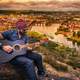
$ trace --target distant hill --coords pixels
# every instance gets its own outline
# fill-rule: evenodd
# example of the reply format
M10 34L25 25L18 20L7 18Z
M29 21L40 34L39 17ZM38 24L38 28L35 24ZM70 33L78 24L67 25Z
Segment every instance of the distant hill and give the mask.
M62 15L67 14L72 14L72 15L76 14L80 14L80 11L48 11L36 10L8 10L4 9L6 10L0 10L0 14L12 14L10 13L15 14L33 14L31 13L36 14L59 14L61 15L64 14Z

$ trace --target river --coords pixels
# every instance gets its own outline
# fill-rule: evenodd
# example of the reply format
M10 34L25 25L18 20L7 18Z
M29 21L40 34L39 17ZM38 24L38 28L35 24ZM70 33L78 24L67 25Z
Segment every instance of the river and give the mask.
M49 40L62 44L71 48L76 48L77 51L80 52L79 49L80 49L79 45L78 47L77 44L73 45L73 42L66 39L66 37L63 37L65 36L61 34L55 35L55 33L57 30L58 27L59 29L60 24L52 24L52 25L48 27L46 26L33 26L31 30L34 31L46 34L49 36L52 36L54 38Z

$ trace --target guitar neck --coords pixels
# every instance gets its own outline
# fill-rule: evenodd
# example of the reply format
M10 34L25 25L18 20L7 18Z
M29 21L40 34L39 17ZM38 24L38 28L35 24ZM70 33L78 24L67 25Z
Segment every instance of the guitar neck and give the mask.
M33 22L29 22L31 23L26 26L29 27L28 30L31 30L32 26L32 24L36 21L31 21Z
M35 48L40 46L42 43L38 42L34 42L36 43L28 43L24 45L28 48L36 49Z

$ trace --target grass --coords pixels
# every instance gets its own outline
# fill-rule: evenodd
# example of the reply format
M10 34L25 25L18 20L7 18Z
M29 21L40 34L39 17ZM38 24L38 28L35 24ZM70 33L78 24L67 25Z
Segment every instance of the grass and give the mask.
M80 62L79 64L80 58L80 56L76 55L77 56L73 55L75 53L76 54L74 50L74 49L63 46L61 46L55 43L50 41L47 45L39 46L41 47L37 48L38 51L42 53L43 53L44 57L45 55L44 61L53 66L56 70L60 71L64 71L68 72L69 71L68 67L76 68L80 68Z

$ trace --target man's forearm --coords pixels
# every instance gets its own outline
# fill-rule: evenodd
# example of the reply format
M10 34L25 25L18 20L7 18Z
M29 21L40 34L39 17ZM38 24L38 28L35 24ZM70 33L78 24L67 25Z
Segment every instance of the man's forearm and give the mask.
M3 35L0 33L0 40L4 39Z

